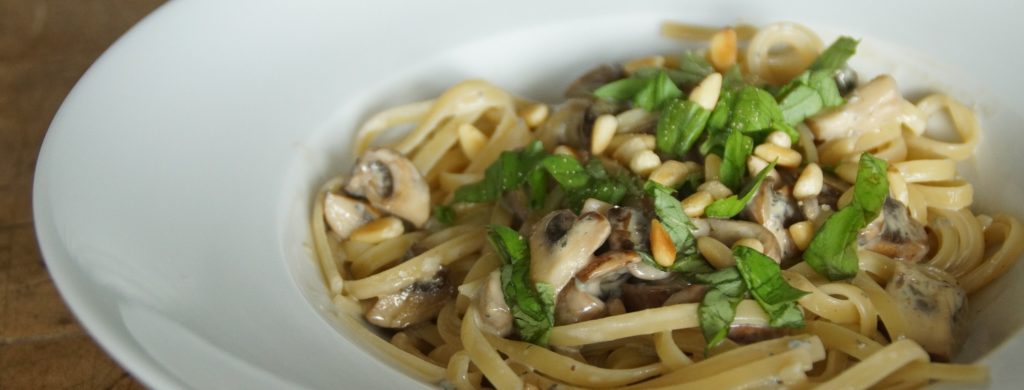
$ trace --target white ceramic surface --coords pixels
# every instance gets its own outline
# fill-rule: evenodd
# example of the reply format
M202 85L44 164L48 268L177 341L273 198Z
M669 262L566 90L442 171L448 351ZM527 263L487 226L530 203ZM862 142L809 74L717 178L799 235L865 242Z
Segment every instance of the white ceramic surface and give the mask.
M307 215L313 191L322 180L349 167L352 158L348 151L354 128L374 110L434 95L458 80L481 76L524 96L554 101L571 79L593 63L616 61L645 53L678 51L680 45L657 36L658 22L669 19L713 25L791 20L805 23L831 39L837 32L864 38L853 65L864 73L891 72L913 96L931 90L949 91L978 108L985 128L979 159L964 166L978 187L977 202L983 210L1005 210L1024 218L1024 165L1021 108L1024 104L1018 15L1024 10L1020 2L857 1L853 2L777 1L655 1L630 5L621 1L410 2L270 1L218 1L178 0L165 5L119 40L81 79L52 123L39 159L35 181L34 210L39 240L48 266L63 296L88 330L122 365L146 383L158 388L394 388L423 387L365 349L335 324L308 245ZM981 359L992 367L992 388L1010 388L1024 378L1014 362L1024 359L1024 339L1014 336L1023 323L1024 267L1016 267L1009 277L976 296L971 305L976 324L963 360Z

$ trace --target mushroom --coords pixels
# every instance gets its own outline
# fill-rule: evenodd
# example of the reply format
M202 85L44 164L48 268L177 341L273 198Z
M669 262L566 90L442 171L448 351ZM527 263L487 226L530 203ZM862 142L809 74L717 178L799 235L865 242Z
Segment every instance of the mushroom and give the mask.
M937 360L948 361L961 347L966 336L967 297L965 291L959 287L955 279L944 272L931 267L896 260L893 277L885 288L906 320L906 336L919 344Z
M929 247L928 236L923 225L911 217L907 208L900 202L888 196L884 202L880 215L859 233L858 244L863 248L900 260L912 262L918 262L928 253Z
M534 226L530 239L531 264L530 271L531 279L537 283L545 283L552 286L557 295L573 276L590 262L592 254L604 243L610 232L610 226L606 218L600 214L591 212L585 213L577 218L575 214L568 210L558 210L548 214Z
M893 78L887 75L882 75L859 87L850 94L845 105L838 109L824 112L808 119L808 124L814 135L815 139L826 142L838 138L853 137L878 128L885 124L896 123L903 107L902 102L902 97ZM827 166L835 162L824 161Z
M379 213L370 206L363 202L343 195L338 195L331 193L327 193L324 199L324 216L325 220L332 230L343 239L347 238L354 230L374 220L379 217Z
M833 75L833 79L841 96L845 96L856 88L858 83L858 75L851 67L844 67L837 70Z
M623 303L627 311L632 312L674 304L700 302L709 286L693 284L680 277L674 277L665 280L649 283L632 281L621 286L621 295Z
M500 279L500 270L493 270L482 287L478 292L474 300L480 320L480 326L483 331L492 334L502 337L509 335L512 331L513 327L513 317L509 307L505 301Z
M598 88L606 84L624 77L625 75L621 68L615 66L601 65L588 71L573 82L567 89L564 94L566 98L584 98L591 97Z
M632 263L627 266L628 270L632 276L638 279L650 281L664 280L673 274L670 272L659 269L650 264L643 262L635 262L637 263Z
M365 313L365 317L370 323L384 328L399 329L427 321L435 317L445 303L455 293L455 288L447 278L447 271L442 268L432 279L415 283L396 293L379 297L372 307Z
M824 173L822 189L818 196L798 201L799 208L805 219L813 222L814 226L821 226L824 222L834 211L838 209L838 198L851 186L835 175L828 173Z
M559 105L544 124L539 127L535 133L537 137L543 144L546 150L552 150L559 145L566 145L578 149L589 149L589 128L584 129L587 113L592 101L584 98L571 98Z
M366 152L360 157L344 190L354 196L367 198L373 206L403 219L420 228L428 219L430 214L430 192L427 183L413 163L397 152L389 149L374 149Z
M695 237L710 236L720 241L725 245L730 246L737 241L743 238L754 238L760 241L764 247L764 254L777 261L781 260L781 250L774 234L762 225L749 221L708 218L706 219L691 219L696 229L692 232Z
M728 338L740 344L749 344L782 337L788 334L787 328L774 328L769 326L747 325L734 325L729 328Z
M611 231L607 243L608 249L614 251L629 251L648 246L647 242L649 237L648 231L650 224L649 220L640 209L629 207L615 207L608 210L606 214L611 227Z
M747 216L763 226L774 235L780 251L778 260L786 260L798 253L798 249L789 235L786 225L796 215L797 207L796 201L791 194L791 186L785 186L778 180L768 177L758 189L753 199L749 202L744 210Z
M564 288L557 298L555 312L556 324L568 324L602 317L607 314L606 305L602 299L619 294L619 288L625 280L629 278L629 271L628 266L642 261L640 257L636 252L613 251L592 258L588 264L577 272L573 281Z

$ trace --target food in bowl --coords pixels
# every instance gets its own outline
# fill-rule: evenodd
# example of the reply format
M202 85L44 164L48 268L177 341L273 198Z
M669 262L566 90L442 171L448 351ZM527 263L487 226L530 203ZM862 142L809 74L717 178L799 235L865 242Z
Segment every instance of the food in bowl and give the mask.
M904 98L891 75L865 77L846 65L859 41L843 36L827 47L815 33L797 24L781 23L759 28L747 26L711 30L669 23L662 29L668 36L708 41L707 49L639 58L616 66L600 65L570 84L564 101L552 106L517 97L481 79L461 82L434 99L388 109L370 118L358 132L354 150L359 157L351 173L329 180L317 195L312 216L314 243L329 291L342 312L362 317L389 339L376 343L421 379L455 388L554 386L649 388L682 385L704 388L813 385L825 388L919 387L935 381L984 382L988 371L980 365L949 364L963 341L969 296L1006 272L1024 251L1024 232L1014 216L974 214L972 185L958 177L956 163L973 156L981 131L973 112L950 96L936 93L913 103ZM929 118L944 110L960 140L947 142L930 136ZM412 127L397 143L377 147L376 138L385 131Z

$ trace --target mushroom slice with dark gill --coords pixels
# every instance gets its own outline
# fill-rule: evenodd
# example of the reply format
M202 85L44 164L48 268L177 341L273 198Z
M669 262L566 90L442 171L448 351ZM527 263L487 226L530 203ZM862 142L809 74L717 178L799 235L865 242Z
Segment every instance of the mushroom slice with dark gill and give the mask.
M531 266L530 271L531 279L537 283L546 283L553 287L556 294L584 267L589 263L592 255L606 240L610 232L610 226L606 218L600 214L592 212L585 213L577 218L575 214L568 210L558 210L548 214L534 226L530 239Z
M449 298L454 294L455 288L448 279L446 270L442 269L432 279L415 283L396 293L380 296L370 310L366 312L365 317L370 323L384 328L401 329L430 320L436 316Z
M430 193L428 185L414 164L398 152L388 149L374 149L366 152L359 158L348 182L345 187L345 191L354 196L366 198L377 208L404 219L417 227L421 227L429 219L430 209Z
M788 233L786 226L797 213L797 206L795 198L791 195L791 187L785 185L779 180L769 177L764 180L753 199L747 205L745 209L746 215L763 226L774 235L780 251L778 260L785 260L797 254L798 250Z
M613 207L607 211L606 215L611 226L611 232L608 239L607 244L608 249L612 251L629 251L641 248L647 247L647 242L649 235L648 231L650 222L640 209L632 207Z
M324 199L324 216L325 220L332 230L343 239L348 237L355 229L374 220L379 217L379 213L370 206L359 200L353 199L343 195L338 195L331 193L327 193Z
M628 266L642 261L638 253L631 251L612 251L592 258L586 266L577 272L574 279L562 290L556 301L555 316L556 324L567 324L599 318L608 315L604 299L619 295L619 287L630 275Z
M658 281L646 282L631 280L621 286L621 293L624 306L630 312L676 304L700 302L709 287L705 285L693 284L678 275Z
M906 320L907 337L917 342L935 359L941 361L949 361L961 347L966 336L967 295L954 278L944 272L931 267L901 261L897 261L893 277L885 288Z
M872 251L900 260L912 262L918 262L929 252L928 236L923 225L911 217L907 208L900 202L888 196L883 205L881 215L873 221L858 234L858 243L862 248Z
M500 279L500 270L494 270L486 279L474 299L474 304L476 306L480 321L480 327L484 332L504 337L510 334L513 328L513 317L509 307L505 301Z
M578 149L589 149L589 129L584 130L587 112L593 101L585 98L571 98L556 107L550 117L536 130L535 134L546 150L551 150L560 145L566 145Z

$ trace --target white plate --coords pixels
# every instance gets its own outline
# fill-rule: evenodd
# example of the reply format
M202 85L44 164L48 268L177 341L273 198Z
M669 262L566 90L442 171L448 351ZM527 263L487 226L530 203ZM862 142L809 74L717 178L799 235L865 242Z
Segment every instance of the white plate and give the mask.
M663 1L632 5L622 1L522 1L483 4L479 2L183 1L168 3L122 38L90 69L68 97L48 132L38 163L33 202L37 228L46 262L65 299L88 330L120 363L146 383L158 388L405 388L420 385L367 352L342 329L336 329L308 247L307 213L314 188L325 178L348 167L352 129L376 109L433 95L462 78L483 77L522 95L553 101L572 78L593 63L610 62L654 51L678 51L678 45L657 36L659 21L670 19L718 26L742 21L760 24L782 20L802 21L830 39L837 32L864 38L854 64L864 72L891 71L909 91L947 90L978 107L985 127L979 160L967 167L979 190L976 203L986 210L1007 210L1024 217L1021 116L1022 98L1019 2L976 3L915 1L890 2L740 1L693 2ZM1008 387L1024 378L1013 363L1024 357L1017 331L1022 325L1022 266L971 302L976 323L965 359L982 359L993 368L993 387Z

